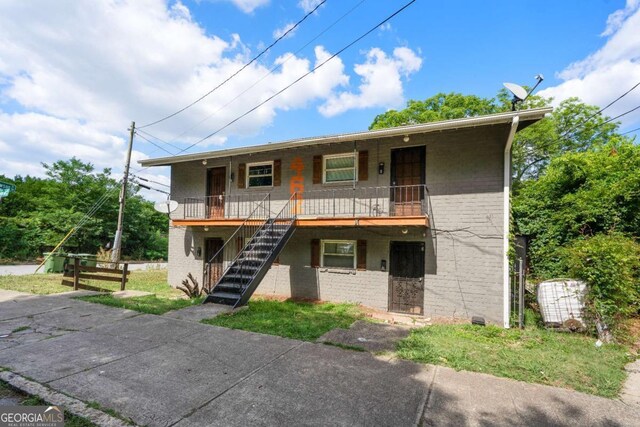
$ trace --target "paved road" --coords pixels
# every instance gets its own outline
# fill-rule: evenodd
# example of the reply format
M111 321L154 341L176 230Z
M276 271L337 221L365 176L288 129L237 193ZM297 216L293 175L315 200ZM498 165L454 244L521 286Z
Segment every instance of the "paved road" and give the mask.
M0 265L0 275L27 275L34 274L39 264L29 264L27 265ZM163 269L167 269L167 263L139 263L135 264L129 264L129 270L133 271L138 270ZM39 270L38 274L43 273L43 269Z
M145 315L58 296L23 296L8 292L0 292L0 336L9 334L0 340L0 365L84 401L95 401L104 407L113 409L140 425L161 426L329 425L350 426L407 426L419 424L443 426L520 425L637 425L640 415L638 409L619 402L565 390L395 360L383 360L370 354L276 337L210 326L166 316Z

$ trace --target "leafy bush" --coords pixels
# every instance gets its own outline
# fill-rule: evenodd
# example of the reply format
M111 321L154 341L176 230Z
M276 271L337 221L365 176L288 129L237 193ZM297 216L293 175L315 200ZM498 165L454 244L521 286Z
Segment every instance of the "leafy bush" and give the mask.
M561 258L569 276L584 280L588 284L587 305L588 314L613 325L622 318L637 312L640 301L640 244L620 233L599 234L589 238L574 241L561 251Z

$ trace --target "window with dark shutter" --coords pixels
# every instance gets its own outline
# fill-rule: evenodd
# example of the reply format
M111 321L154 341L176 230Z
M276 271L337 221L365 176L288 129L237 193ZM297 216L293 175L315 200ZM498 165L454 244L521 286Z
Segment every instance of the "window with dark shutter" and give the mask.
M322 155L317 155L313 157L313 184L321 184L322 182L322 164L323 160Z
M320 239L312 239L311 242L311 267L316 268L316 267L320 267Z
M366 257L367 241L365 240L358 240L357 243L357 269L360 270L366 270Z
M278 160L274 160L273 167L273 186L280 186L281 184L281 159L276 159Z
M246 164L242 163L238 165L237 185L239 189L244 189L246 186Z
M358 155L358 181L364 181L368 180L368 151L360 151Z

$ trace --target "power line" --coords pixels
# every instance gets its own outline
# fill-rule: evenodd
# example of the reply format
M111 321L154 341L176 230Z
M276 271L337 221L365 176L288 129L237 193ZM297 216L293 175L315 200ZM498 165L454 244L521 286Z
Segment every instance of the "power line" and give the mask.
M640 81L631 88L611 102L604 107L594 113L574 126L575 127L564 132L561 136L562 137L571 132L581 125L587 122L591 119L604 111L627 95L634 90L640 85Z
M210 134L201 139L182 150L176 154L180 154L190 149L225 129L254 111L281 94L296 84L303 79L317 70L349 48L351 47L381 26L396 16L416 1L417 0L411 0L392 14L360 36L348 44L324 61L306 73L266 99Z
M170 187L170 185L169 185L145 178L140 176L134 175L132 174L135 178L143 181L153 183L166 187Z
M138 129L146 128L164 121L177 115L198 103L221 87L249 66L253 63L284 38L293 31L328 0L321 0L315 7L292 26L289 28L278 38L235 72L215 87L205 94L191 103L175 112L153 122L138 127Z
M360 6L367 0L362 0L355 5L305 44L294 52L288 55L286 59L278 63L260 78L232 99L212 113L194 125L179 134L179 135L171 139L174 141L183 136L188 132L196 128L209 119L234 102L247 92L253 88L278 69L283 67L286 63L311 44L326 33ZM179 150L181 148L173 146Z
M620 134L622 136L626 135L630 133L637 132L635 131L640 131L640 127L637 127L637 128L630 130Z
M141 138L150 143L159 149L167 153L172 156L175 154L167 150L163 147L157 144L139 133L136 132L136 135Z
M180 147L179 147L156 136L144 130L138 129L136 129L136 132L141 132L152 138L153 138L167 145L176 149L176 150L180 150Z

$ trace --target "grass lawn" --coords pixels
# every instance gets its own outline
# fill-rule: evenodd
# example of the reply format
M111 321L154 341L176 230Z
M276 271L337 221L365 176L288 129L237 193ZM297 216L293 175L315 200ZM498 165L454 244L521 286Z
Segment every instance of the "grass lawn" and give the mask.
M335 328L347 328L355 321L364 316L356 305L343 303L312 303L288 301L284 302L260 299L252 299L247 309L230 314L220 315L212 319L204 319L203 323L219 326L279 336L307 341L314 341L327 332Z
M62 274L37 274L35 275L12 275L0 276L0 289L4 289L37 294L51 294L72 291L71 287L61 285ZM153 293L160 298L177 298L184 295L181 291L171 288L167 283L167 270L151 270L147 271L132 271L125 289L145 291ZM116 291L120 287L119 283L99 281L89 281L88 284L99 287Z
M402 358L414 361L447 366L459 370L474 371L534 383L538 383L567 388L610 398L617 397L626 376L623 366L632 360L627 348L620 345L606 345L596 349L595 339L583 335L550 331L542 328L532 327L522 330L501 328L493 326L484 327L471 325L433 325L414 330L411 335L398 343L397 354Z
M181 298L185 295L180 291L170 287L167 283L167 270L150 270L148 271L134 271L130 274L126 289L150 292L154 295L133 298L119 299L115 298L110 295L102 295L78 298L86 301L139 311L151 314L162 314L168 311L181 308L200 303L201 299L190 300ZM72 291L71 287L61 285L62 274L38 274L19 276L0 276L0 289L12 290L37 294L51 294ZM115 291L119 290L119 283L99 281L91 281L87 284Z
M172 310L183 308L201 303L204 298L190 299L171 299L164 297L160 297L153 295L129 298L116 298L110 295L97 295L76 298L85 301L102 304L110 306L138 311L143 313L160 315Z
M5 399L10 399L18 404L22 406L49 406L45 401L36 396L30 396L13 389L4 381L0 381L0 400ZM85 419L71 414L65 411L64 416L64 423L65 427L91 427L96 425Z

